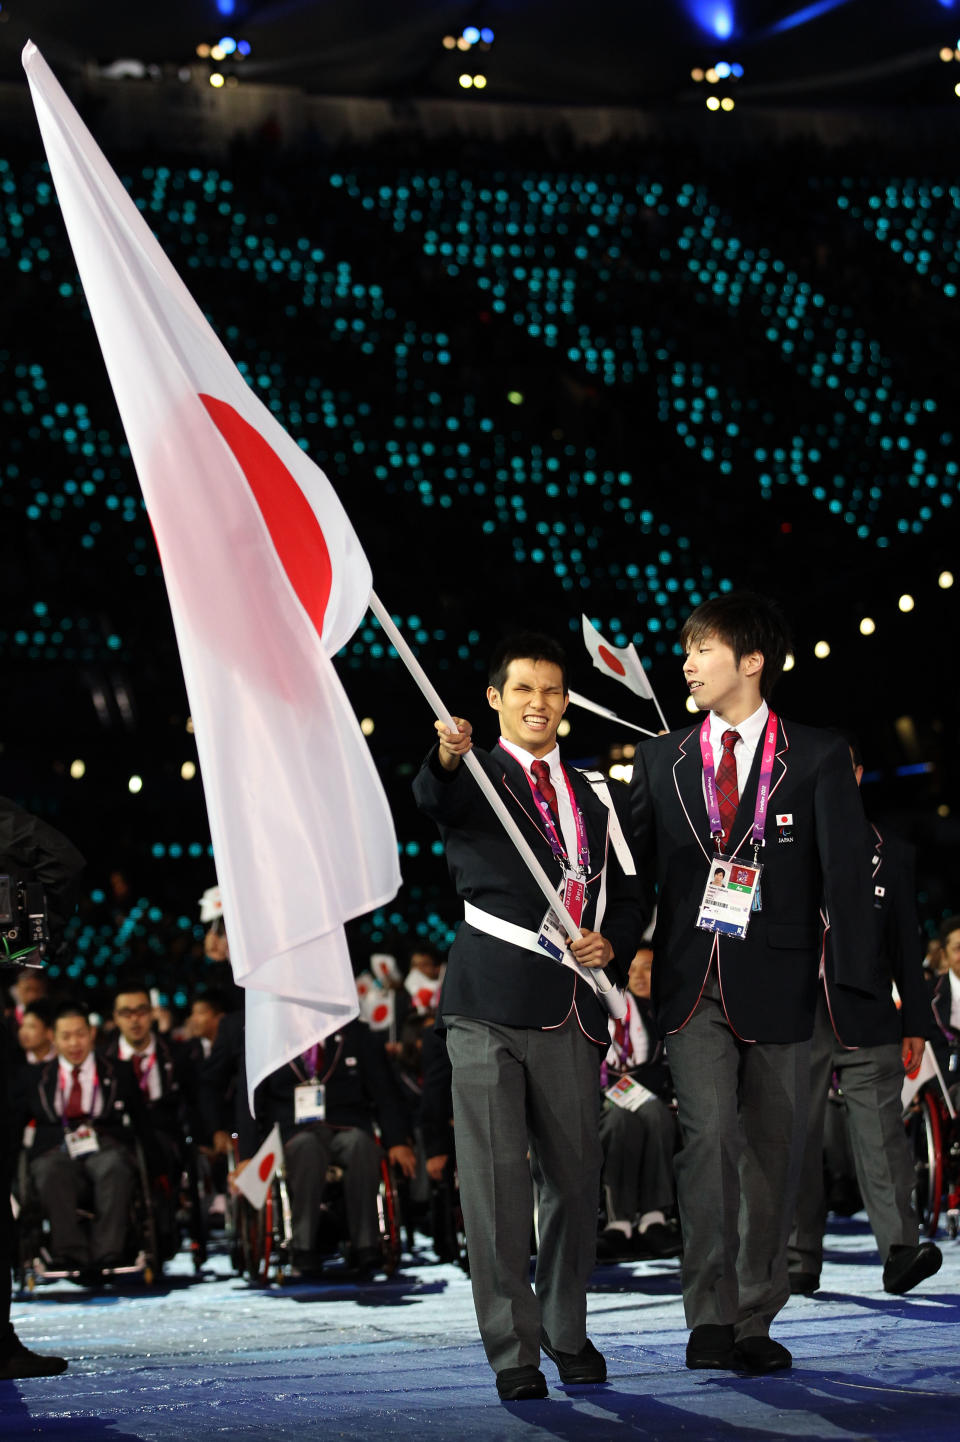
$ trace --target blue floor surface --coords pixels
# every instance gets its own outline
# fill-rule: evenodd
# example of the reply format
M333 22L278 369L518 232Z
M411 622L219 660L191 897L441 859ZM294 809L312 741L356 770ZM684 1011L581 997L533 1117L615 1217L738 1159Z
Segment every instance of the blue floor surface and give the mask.
M551 1396L544 1402L501 1405L477 1336L468 1280L453 1266L431 1264L429 1251L408 1260L393 1279L363 1286L315 1284L255 1291L231 1274L225 1258L213 1257L201 1281L178 1258L160 1286L91 1295L66 1282L45 1287L14 1307L14 1323L28 1346L69 1356L71 1369L61 1378L0 1384L0 1441L38 1436L72 1442L130 1438L153 1442L231 1439L449 1439L453 1442L626 1442L719 1442L770 1439L869 1442L960 1442L960 1242L943 1242L943 1271L903 1299L882 1292L879 1260L864 1221L855 1219L830 1233L822 1293L790 1300L774 1331L794 1352L794 1370L760 1379L685 1370L678 1264L670 1262L598 1267L590 1296L590 1333L607 1356L611 1382L604 1388L561 1388L551 1363L543 1361Z

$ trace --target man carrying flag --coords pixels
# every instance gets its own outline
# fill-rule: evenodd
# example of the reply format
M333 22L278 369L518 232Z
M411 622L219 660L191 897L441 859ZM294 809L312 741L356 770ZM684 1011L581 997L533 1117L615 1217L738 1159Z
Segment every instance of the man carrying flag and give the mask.
M32 42L22 53L52 176L161 556L194 725L235 977L247 990L247 1068L249 1088L357 1015L357 1002L343 922L386 903L399 887L396 838L384 793L331 659L354 631L368 605L372 575L356 536L329 482L247 386Z
M608 1046L608 1014L588 977L604 967L622 985L645 926L638 881L612 797L597 795L581 773L561 764L556 736L568 699L564 653L554 640L525 632L500 644L492 661L486 700L499 715L500 741L491 753L474 752L483 770L507 805L582 931L570 945L463 761L472 749L471 725L460 719L455 731L438 721L436 741L413 784L420 809L437 822L465 917L448 957L440 1008L452 1070L456 1148L474 1299L483 1343L503 1401L545 1397L546 1381L539 1367L541 1347L557 1365L562 1382L599 1383L606 1379L605 1360L586 1336L586 1286L595 1260L597 1207L602 1157L599 1135L599 1066ZM539 1242L534 1290L529 1282L532 1199L531 1171L539 1189ZM570 968L570 952L582 970Z

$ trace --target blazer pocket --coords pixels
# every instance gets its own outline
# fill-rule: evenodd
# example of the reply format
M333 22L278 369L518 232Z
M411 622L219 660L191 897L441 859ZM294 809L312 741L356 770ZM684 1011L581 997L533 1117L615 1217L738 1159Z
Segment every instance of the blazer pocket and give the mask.
M772 923L767 926L767 942L770 946L784 949L803 950L815 949L818 942L818 931L816 927L806 924Z

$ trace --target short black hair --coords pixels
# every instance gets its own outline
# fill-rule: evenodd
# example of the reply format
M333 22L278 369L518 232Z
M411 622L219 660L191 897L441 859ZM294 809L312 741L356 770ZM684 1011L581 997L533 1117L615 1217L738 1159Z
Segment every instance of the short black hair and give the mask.
M22 1016L35 1015L47 1029L52 1029L54 1024L54 1008L53 1003L46 999L41 998L26 1005Z
M217 1015L224 1015L227 1011L226 995L222 989L217 987L209 987L194 994L191 1000L191 1006L201 1003L208 1005Z
M488 685L496 691L502 693L510 663L518 659L529 659L535 662L543 661L558 666L561 671L564 696L568 693L566 655L560 643L545 634L531 631L522 631L511 634L500 641L494 651L488 667Z
M81 1018L90 1026L89 1010L83 1003L74 1001L64 1001L56 1009L54 1020L54 1026L62 1019L76 1016Z
M941 945L945 946L951 934L960 930L960 915L955 915L948 918L941 924L939 932L939 937Z
M152 1003L150 989L145 979L141 976L131 975L125 976L121 975L118 979L113 991L113 998L114 1008L120 995L143 994Z
M411 960L414 955L421 954L430 956L435 962L439 962L440 958L440 954L437 947L432 943L428 941L421 941L410 944L408 951L408 960Z
M771 599L749 591L732 591L712 598L698 605L684 623L680 636L680 643L685 650L708 635L714 635L733 650L738 667L743 656L759 651L763 655L764 663L760 676L760 688L763 699L768 700L783 671L785 661L792 644L788 624L778 604Z

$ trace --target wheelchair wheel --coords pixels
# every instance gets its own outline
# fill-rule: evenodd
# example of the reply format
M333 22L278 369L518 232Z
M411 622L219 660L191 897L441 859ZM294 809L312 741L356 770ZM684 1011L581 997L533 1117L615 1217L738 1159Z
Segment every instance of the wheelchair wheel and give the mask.
M906 1124L914 1159L916 1209L921 1231L930 1239L936 1235L943 1193L944 1167L942 1124L938 1099L924 1088L907 1114Z
M390 1161L386 1156L381 1156L381 1179L377 1202L378 1219L383 1255L383 1270L389 1278L399 1267L402 1251L398 1193Z

